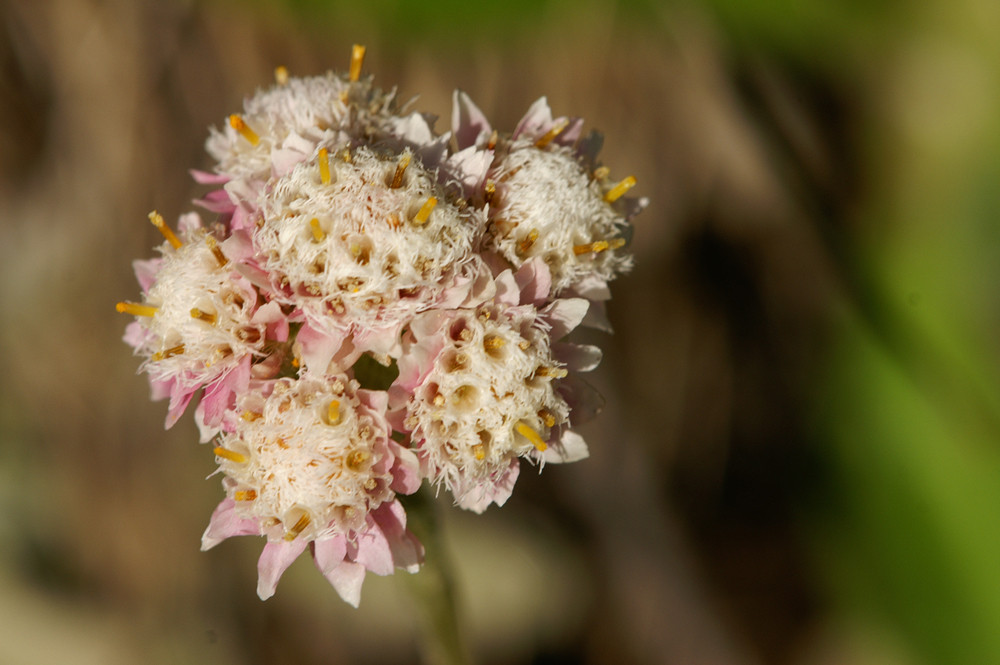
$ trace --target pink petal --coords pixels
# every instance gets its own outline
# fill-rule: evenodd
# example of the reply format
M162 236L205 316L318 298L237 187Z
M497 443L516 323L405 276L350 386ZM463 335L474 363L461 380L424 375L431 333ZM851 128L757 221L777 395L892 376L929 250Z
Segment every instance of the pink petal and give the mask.
M144 294L148 292L149 288L155 283L157 275L162 265L163 260L161 257L147 260L135 260L132 265L138 282Z
M389 543L394 561L395 567L403 568L412 573L417 572L424 556L424 548L414 534L406 529L406 517L405 510L399 501L393 501L388 503L384 503L371 514L381 528Z
M226 498L217 506L212 515L209 524L202 537L201 546L202 552L210 549L229 537L245 535L260 535L260 530L256 520L240 518L236 513L234 499Z
M281 576L285 571L305 549L308 543L304 538L298 538L292 541L267 542L258 561L258 580L257 593L261 600L265 600L273 596L278 582Z
M235 207L231 199L224 189L218 189L207 193L202 198L192 200L194 204L211 212L220 213L228 213L233 211Z
M494 158L494 151L479 149L474 146L470 146L454 154L446 160L444 167L450 175L462 185L465 197L470 197L479 191L483 185Z
M526 304L541 305L548 297L552 286L551 272L547 264L539 257L535 257L522 264L515 275L515 279L521 294L519 303Z
M592 371L598 366L602 358L602 352L599 347L591 345L581 345L557 342L552 344L552 351L555 358L564 364L569 371L580 372Z
M395 492L406 495L414 493L420 487L422 480L420 473L419 462L414 452L395 442L390 442L390 448L395 452L395 463L391 470L393 480L390 487Z
M302 359L305 365L314 371L326 372L331 361L344 344L347 337L347 331L318 331L307 321L299 331L295 340L301 345Z
M590 302L582 298L563 298L553 302L540 312L540 316L551 325L550 336L552 340L559 340L579 325L584 318L590 306Z
M497 289L495 297L496 302L512 306L516 306L520 303L521 294L520 289L513 275L510 270L505 270L496 277L495 281Z
M235 231L219 245L227 259L235 263L246 261L253 257L255 253L250 236L246 231Z
M563 431L561 438L556 442L549 442L549 446L542 455L545 462L552 463L568 463L578 461L587 458L590 454L586 443L580 435L568 429Z
M266 325L267 339L273 339L279 342L283 342L287 341L289 333L289 324L287 316L283 313L278 302L272 301L258 308L251 319L251 323L255 325Z
M519 123L513 133L512 138L516 139L526 134L526 138L537 138L544 133L541 128L547 125L551 125L553 121L550 108L547 103L547 99L543 96L534 102Z
M361 564L344 561L324 575L345 602L355 607L359 606L361 590L366 571L365 567Z
M358 563L363 565L367 570L379 575L387 575L392 574L394 570L393 559L391 549L385 535L370 515L365 529L357 535L357 541L353 548L348 544L348 556Z
M339 534L333 537L315 541L312 544L314 560L319 570L325 577L328 575L343 562L346 554L346 539L344 535Z
M198 170L192 169L188 171L195 181L200 184L223 184L229 181L230 176L223 174L215 174Z
M234 393L244 393L249 385L251 370L251 355L245 355L236 366L214 382L206 386L202 402L205 426L214 427L221 421L222 415L231 405L231 398Z
M453 95L452 128L459 150L478 144L480 140L486 141L492 131L490 124L487 118L466 93L456 90Z
M456 503L462 508L481 514L492 502L501 507L511 495L517 478L519 474L519 459L514 458L507 469L493 482L483 482L461 493L456 499Z
M171 388L170 401L165 422L165 429L170 429L177 421L186 409L197 390L197 387L185 386L182 387L180 381L174 381Z

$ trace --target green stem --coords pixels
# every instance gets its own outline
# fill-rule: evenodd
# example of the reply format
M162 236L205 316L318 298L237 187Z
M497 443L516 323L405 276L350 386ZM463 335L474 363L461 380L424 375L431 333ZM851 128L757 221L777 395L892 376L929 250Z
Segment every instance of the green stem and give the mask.
M463 639L456 599L456 586L450 559L442 535L442 527L437 510L437 504L430 488L424 487L415 494L402 498L405 502L409 527L424 545L426 553L425 560L419 573L404 577L418 608L422 624L422 641L423 659L427 665L472 665L473 661Z

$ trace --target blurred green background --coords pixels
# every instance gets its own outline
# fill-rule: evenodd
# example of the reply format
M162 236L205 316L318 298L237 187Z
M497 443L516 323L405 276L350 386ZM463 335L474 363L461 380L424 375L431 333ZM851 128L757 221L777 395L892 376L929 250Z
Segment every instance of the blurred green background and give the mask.
M743 1L539 2L236 0L3 0L0 7L0 342L5 362L0 403L0 662L11 665L61 663L418 663L418 615L401 576L367 579L360 610L345 606L307 561L297 562L266 604L254 596L259 539L237 539L200 554L199 536L222 493L190 417L164 433L164 404L148 402L146 382L120 337L126 322L112 305L137 293L130 266L159 240L144 216L154 207L174 219L200 194L185 169L207 167L203 139L282 63L299 76L346 69L352 42L367 44L366 72L448 123L452 88L467 90L498 127L510 129L535 98L546 94L556 114L580 115L607 135L602 159L620 178L632 172L652 204L635 222L636 270L614 284L614 336L591 335L607 352L594 381L608 399L603 416L583 429L593 452L589 461L522 476L510 504L477 517L443 505L448 553L456 567L469 640L480 663L691 663L822 665L1000 663L1000 301L993 287L1000 282L1000 5L992 0L839 2Z

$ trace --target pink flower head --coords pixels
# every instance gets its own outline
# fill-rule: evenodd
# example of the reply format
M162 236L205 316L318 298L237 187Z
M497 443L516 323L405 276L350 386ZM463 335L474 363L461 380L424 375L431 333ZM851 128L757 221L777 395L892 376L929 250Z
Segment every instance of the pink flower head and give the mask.
M349 578L359 585L365 569L385 576L396 567L411 568L418 564L422 549L405 527L405 515L395 498L397 493L410 494L419 487L416 456L390 438L391 431L385 416L386 393L362 390L349 377L303 374L297 379L280 379L267 385L268 393L245 393L238 401L241 416L233 431L221 433L215 450L227 496L216 512L202 542L205 549L230 536L256 534L267 536L268 543L261 558L259 593L263 599L272 594L282 571L310 544L317 563L347 600L355 599L353 584L341 586L345 569L356 572Z
M481 513L491 503L502 505L510 495L522 457L539 463L585 457L585 444L568 430L569 407L557 390L557 384L569 372L553 353L551 339L561 338L580 322L587 309L586 300L556 300L540 309L535 303L545 302L550 278L544 263L536 261L526 265L517 278L507 270L495 279L491 297L471 307L423 314L413 320L400 364L400 377L391 389L392 401L402 412L402 427L409 432L427 479L450 490L459 506ZM569 434L572 450L568 452L562 441Z

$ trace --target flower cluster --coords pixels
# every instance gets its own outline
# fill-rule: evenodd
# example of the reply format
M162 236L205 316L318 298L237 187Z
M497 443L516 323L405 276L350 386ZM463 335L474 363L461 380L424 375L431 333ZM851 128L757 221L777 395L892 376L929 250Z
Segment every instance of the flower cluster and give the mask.
M363 50L356 46L349 74L296 79L279 67L276 86L259 92L207 140L215 170L192 175L212 190L197 202L212 218L182 214L175 233L155 211L149 217L165 236L157 258L134 262L143 298L118 304L119 311L135 316L124 337L143 361L155 398L169 398L168 428L198 394L195 416L204 443L211 440L225 493L202 539L205 550L235 534L267 537L258 567L260 598L271 596L283 571L305 550L344 599L357 606L364 573L389 574L398 567L416 571L424 549L408 528L402 497L414 493L425 480L469 510L480 512L509 498L523 459L536 466L585 458L587 445L571 428L592 413L595 401L577 374L597 366L601 350L563 339L580 323L602 328L608 281L629 268L629 220L646 202L625 196L635 178L614 182L596 160L598 136L581 137L581 120L553 117L544 98L534 104L512 133L498 133L466 95L456 91L451 133L436 134L430 116L399 110L393 93L380 91L360 72Z

